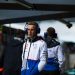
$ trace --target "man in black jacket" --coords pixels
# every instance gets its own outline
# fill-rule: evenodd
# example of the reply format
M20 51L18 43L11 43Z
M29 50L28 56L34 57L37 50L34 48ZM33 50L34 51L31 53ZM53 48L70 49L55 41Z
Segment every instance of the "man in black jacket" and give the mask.
M4 63L4 68L3 75L20 75L21 73L20 74L21 70L21 56L22 48L23 40L21 38L17 37L10 36L10 38L6 45L5 50Z
M0 75L2 74L3 70L3 61L4 55L4 51L3 38L3 33L4 32L0 31Z

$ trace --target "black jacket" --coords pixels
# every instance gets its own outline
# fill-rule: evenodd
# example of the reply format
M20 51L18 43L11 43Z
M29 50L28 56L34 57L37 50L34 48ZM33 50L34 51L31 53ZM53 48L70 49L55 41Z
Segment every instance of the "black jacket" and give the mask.
M20 75L21 69L21 58L22 48L22 44L23 44L20 40L14 39L12 38L7 44L5 48L4 62L4 70L3 75Z

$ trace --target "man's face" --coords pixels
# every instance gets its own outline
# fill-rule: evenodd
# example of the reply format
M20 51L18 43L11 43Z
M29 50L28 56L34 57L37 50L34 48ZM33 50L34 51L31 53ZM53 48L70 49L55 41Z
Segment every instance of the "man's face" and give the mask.
M32 38L36 36L36 26L34 25L28 25L28 37Z

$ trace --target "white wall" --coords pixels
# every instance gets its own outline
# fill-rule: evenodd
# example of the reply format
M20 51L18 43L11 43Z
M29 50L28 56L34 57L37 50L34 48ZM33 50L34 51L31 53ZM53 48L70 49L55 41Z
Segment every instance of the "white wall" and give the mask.
M64 41L66 41L75 42L75 25L73 25L70 29L64 24L58 21L53 20L49 20L47 21L41 21L40 24L41 29L42 27L41 34L42 35L43 35L45 31L46 31L49 26L50 28L50 26L55 28L58 35L59 40ZM73 24L75 24L74 22Z
M75 42L75 22L72 23L73 25L70 29L64 24L58 21L54 20L49 20L45 21L40 21L38 22L41 29L41 31L40 35L44 36L42 35L44 35L44 31L45 33L48 27L54 27L56 30L57 35L58 33L58 39L61 41L74 42ZM26 23L19 23L15 24L11 24L12 29L13 28L20 29L24 30L25 24ZM8 23L7 26L10 26Z

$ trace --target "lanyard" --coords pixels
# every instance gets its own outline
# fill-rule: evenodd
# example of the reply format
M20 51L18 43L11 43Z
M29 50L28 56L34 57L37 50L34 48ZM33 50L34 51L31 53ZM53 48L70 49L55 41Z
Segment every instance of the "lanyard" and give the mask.
M23 54L23 59L24 61L25 52L26 48L27 40L26 41ZM27 58L28 60L29 55L32 42L30 42L30 45Z

